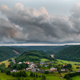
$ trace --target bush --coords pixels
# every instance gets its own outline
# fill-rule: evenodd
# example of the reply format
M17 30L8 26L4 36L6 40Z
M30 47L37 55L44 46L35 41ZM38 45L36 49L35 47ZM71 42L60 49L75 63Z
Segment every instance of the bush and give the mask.
M12 75L14 77L27 77L28 76L25 71L21 71L19 72L13 72Z
M76 67L76 69L79 69L80 67Z
M10 75L11 73L8 69L6 72L7 75Z
M49 71L45 71L45 74L49 74Z

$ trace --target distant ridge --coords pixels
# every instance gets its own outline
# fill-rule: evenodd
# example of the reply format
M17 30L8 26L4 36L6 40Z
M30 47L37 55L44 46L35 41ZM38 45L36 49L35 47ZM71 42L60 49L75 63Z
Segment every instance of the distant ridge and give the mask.
M55 54L55 58L60 59L73 61L80 61L80 45L76 45L74 46L70 46L62 50Z

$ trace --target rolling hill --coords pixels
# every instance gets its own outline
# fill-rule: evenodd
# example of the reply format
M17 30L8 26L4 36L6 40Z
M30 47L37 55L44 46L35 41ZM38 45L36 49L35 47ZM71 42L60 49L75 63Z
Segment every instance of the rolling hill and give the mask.
M38 50L49 51L53 51L55 53L69 46L67 45L63 46L16 46L16 48L22 48L28 50ZM15 47L14 46L14 48L15 48Z
M0 47L0 61L6 60L12 57L15 57L19 55L17 54L13 51L14 50L8 47Z
M40 61L42 59L53 60L53 58L51 58L51 57L46 55L45 52L41 51L33 50L32 51L28 51L23 53L18 57L14 60L16 60L16 62L20 62L21 60L21 62L26 61L33 61L31 62Z
M78 61L79 63L80 59L80 45L76 45L74 46L70 46L62 50L55 54L55 58L60 59L73 61Z
M59 51L65 48L66 47L68 46L0 46L0 61L3 61L8 59L11 58L19 56L21 54L26 51L36 50L41 51L42 50L48 55L54 54ZM41 53L43 52L38 52Z

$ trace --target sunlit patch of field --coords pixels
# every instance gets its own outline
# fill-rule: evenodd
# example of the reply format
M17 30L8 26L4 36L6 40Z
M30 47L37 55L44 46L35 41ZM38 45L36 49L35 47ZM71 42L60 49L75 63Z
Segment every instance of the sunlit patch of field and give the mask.
M0 64L5 63L6 67L9 67L7 66L11 63L7 61L9 60L5 60L5 61L0 62Z
M80 64L80 62L70 61L57 59L58 63L62 63L69 64Z
M50 60L42 58L41 61L41 62L48 61Z
M72 70L75 71L80 70L75 67L80 67L80 65L77 64L80 64L80 62L70 61L63 60L57 59L57 65L60 64L72 64ZM75 64L76 64L76 65L75 66Z

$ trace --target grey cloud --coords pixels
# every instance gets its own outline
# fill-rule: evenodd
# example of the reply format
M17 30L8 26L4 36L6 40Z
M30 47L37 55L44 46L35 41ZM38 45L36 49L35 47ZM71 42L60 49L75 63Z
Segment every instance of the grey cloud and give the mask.
M69 20L68 20L63 16L52 16L48 14L47 10L43 7L38 10L35 9L25 8L24 7L22 4L19 3L17 4L12 8L7 7L6 5L2 5L0 8L0 9L2 13L3 14L7 17L8 21L3 20L3 23L0 23L0 37L5 37L11 39L11 38L16 41L42 41L57 42L74 41L80 41L80 26L79 28L80 24L80 18L79 20L80 15L79 12L80 8L79 3L73 10L72 9L73 13L69 18ZM17 24L20 27L16 27ZM22 29L19 29L20 28Z

